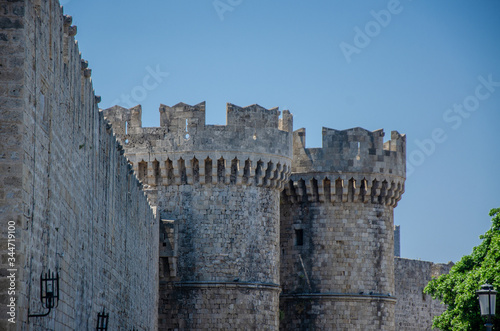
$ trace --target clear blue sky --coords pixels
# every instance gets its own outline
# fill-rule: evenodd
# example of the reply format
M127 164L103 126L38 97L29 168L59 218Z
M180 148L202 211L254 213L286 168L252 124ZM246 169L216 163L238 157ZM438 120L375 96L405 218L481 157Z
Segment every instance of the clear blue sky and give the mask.
M77 37L83 57L89 61L96 93L102 96L101 109L117 103L127 107L143 104L143 126L159 126L159 103L167 104L207 102L207 123L225 125L225 103L229 102L242 106L257 103L268 108L289 109L294 115L294 129L306 127L308 147L321 146L321 126L342 129L360 126L369 130L384 128L389 139L391 129L407 134L408 169L414 168L406 182L406 191L395 212L395 223L401 225L401 253L403 257L440 262L457 261L480 242L478 237L490 227L489 209L500 206L500 18L500 2L493 0L474 1L452 0L351 1L255 0L154 0L141 2L126 0L63 0L65 13L73 16L73 23L79 27Z

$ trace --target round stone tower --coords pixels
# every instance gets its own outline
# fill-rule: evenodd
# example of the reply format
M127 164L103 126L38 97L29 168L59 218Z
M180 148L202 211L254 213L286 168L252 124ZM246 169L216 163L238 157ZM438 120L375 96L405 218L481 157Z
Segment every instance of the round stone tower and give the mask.
M405 171L405 136L393 131L390 140L384 143L382 129L372 132L359 128L340 131L323 128L323 148L305 148L305 129L294 131L292 175L282 194L281 209L281 282L283 291L280 300L281 317L280 328L284 330L395 330L394 258L393 210L404 191Z
M278 108L268 109L255 105L242 108L231 104L227 105L227 125L205 125L205 103L192 106L181 103L171 107L160 105L161 126L157 128L141 128L141 106L130 109L115 107L105 110L105 114L124 146L126 155L161 216L160 243L160 279L159 330L178 329L234 329L277 330L279 322L279 212L280 194L290 175L292 152L292 115L285 110L281 120Z

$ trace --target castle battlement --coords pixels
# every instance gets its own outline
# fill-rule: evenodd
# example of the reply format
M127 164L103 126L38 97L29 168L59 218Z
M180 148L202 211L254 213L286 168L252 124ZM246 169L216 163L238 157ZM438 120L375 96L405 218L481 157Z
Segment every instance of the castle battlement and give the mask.
M294 132L294 155L291 178L285 189L284 194L292 203L305 201L314 202L330 202L334 203L347 202L377 203L395 207L403 194L406 169L406 136L395 131L391 131L391 140L383 143L384 130L369 131L358 127L341 131L327 128L323 128L322 148L306 148L306 136L305 129L299 129Z
M292 173L309 173L313 172L342 174L347 172L371 174L381 174L404 178L406 177L406 135L400 134L396 131L391 131L391 141L383 142L384 133L382 129L370 131L358 127L341 131L323 127L322 134L322 148L306 148L306 133L304 128L294 131L293 145L294 151L294 161L292 165Z
M292 153L291 139L293 124L293 116L289 111L285 110L281 119L278 108L267 109L255 104L247 107L241 107L227 103L227 125L206 125L205 120L205 101L194 106L183 103L179 103L171 107L162 104L159 109L160 113L160 127L142 128L142 109L140 105L129 109L117 106L104 110L105 117L110 123L117 137L122 143L139 179L150 188L165 185L212 184L220 183L224 184L251 185L282 189L290 174Z
M194 106L179 103L171 107L164 105L159 106L161 127L142 127L142 107L139 105L129 109L118 106L114 106L104 110L104 115L113 127L114 132L117 136L129 150L148 146L159 147L173 151L197 150L206 151L215 150L244 152L249 151L268 154L277 154L292 159L292 147L289 141L293 126L293 116L288 110L284 110L281 119L279 108L266 109L258 105L242 107L227 103L227 125L206 125L205 120L205 101Z
M161 104L159 109L160 113L160 126L167 128L171 131L186 131L186 125L192 129L206 126L205 117L205 111L206 103L202 102L193 106L181 102L171 107L163 104Z
M195 105L189 105L181 102L173 106L161 104L159 108L160 116L160 128L165 128L170 132L177 132L175 131L187 132L191 129L210 127L246 127L256 129L268 128L291 132L291 126L293 123L293 115L287 110L283 110L283 117L280 119L280 112L278 107L267 109L257 104L242 107L229 103L226 104L227 125L207 125L205 119L206 102L202 102ZM129 109L118 106L114 106L104 110L106 117L112 122L116 132L121 134L125 132L133 134L144 132L138 128L147 129L155 129L153 128L142 128L142 108L140 104Z

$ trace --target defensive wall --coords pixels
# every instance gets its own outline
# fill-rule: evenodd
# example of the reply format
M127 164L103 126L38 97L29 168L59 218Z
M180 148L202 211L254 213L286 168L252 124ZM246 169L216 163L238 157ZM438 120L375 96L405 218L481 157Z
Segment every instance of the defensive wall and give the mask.
M158 269L158 221L119 144L98 108L99 97L95 96L91 80L91 70L81 57L75 39L76 29L70 16L64 15L57 0L0 0L0 185L1 261L0 330L89 330L95 328L98 313L104 309L109 314L109 330L152 330L157 328ZM28 314L47 313L40 301L40 276L50 271L59 274L59 303L47 316L28 318ZM15 318L9 323L7 302L15 302ZM6 276L13 274L15 278L14 285ZM14 229L10 238L7 230ZM14 287L12 294L6 290Z
M407 331L432 331L432 318L444 312L446 306L440 303L440 300L434 300L430 295L423 293L423 290L431 279L447 273L451 270L453 263L442 264L425 261L401 258L395 257L395 277L396 279L395 294L398 300L396 306L396 330Z

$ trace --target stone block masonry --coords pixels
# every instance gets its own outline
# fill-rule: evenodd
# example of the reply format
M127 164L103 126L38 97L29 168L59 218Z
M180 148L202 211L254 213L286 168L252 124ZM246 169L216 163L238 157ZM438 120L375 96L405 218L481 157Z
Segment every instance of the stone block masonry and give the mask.
M383 130L372 132L359 128L340 131L323 128L323 148L305 148L305 129L294 131L294 155L290 180L282 195L280 213L281 279L283 291L280 298L280 309L284 312L280 330L395 330L394 263L394 237L393 210L404 191L405 169L405 136L393 131L389 142L383 143Z
M95 328L98 313L104 309L109 313L109 330L127 329L154 330L157 326L158 269L158 220L124 155L123 150L97 106L99 99L94 93L87 62L82 59L75 39L76 27L71 25L71 17L64 15L57 0L1 1L0 26L0 234L1 265L0 330L87 330ZM28 308L32 314L46 312L40 302L40 274L49 270L60 273L60 298L57 307L46 317L28 318ZM15 262L7 261L8 225L15 223ZM15 269L15 295L7 294L4 286L7 269ZM15 299L15 319L9 322L7 300Z
M279 274L279 205L280 193L290 174L292 146L292 115L286 110L280 120L278 109L266 109L257 105L243 107L227 104L227 125L205 125L205 103L192 106L180 103L172 107L160 105L161 128L141 128L141 106L130 109L115 106L104 111L107 119L111 122L124 146L129 159L164 221L161 236L161 267L159 317L160 330L179 329L233 329L278 330ZM172 240L171 229L175 229L177 240Z
M23 120L24 116L23 89L24 78L23 73L25 58L23 43L24 39L24 3L7 1L3 0L0 4L1 11L0 18L0 330L16 330L16 325L8 322L9 317L13 320L19 318L19 302L22 283L20 279L20 267L25 261L25 257L21 253L21 243L20 238L23 221L23 165L24 149L22 144L23 138ZM6 269L16 269L14 279L6 278L12 273ZM12 307L6 306L12 304L11 299L14 299Z
M428 331L433 330L432 325L432 321L433 317L442 314L447 307L438 300L433 300L431 296L423 293L423 289L431 279L443 274L449 273L453 265L452 261L446 264L434 263L426 261L414 260L402 258L395 258L395 277L396 281L395 292L398 300L396 306L396 329L403 331Z

